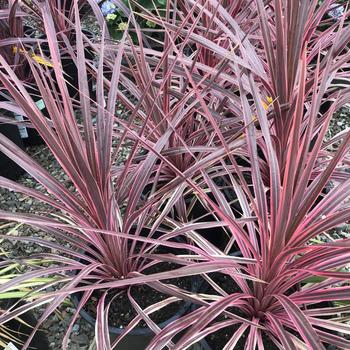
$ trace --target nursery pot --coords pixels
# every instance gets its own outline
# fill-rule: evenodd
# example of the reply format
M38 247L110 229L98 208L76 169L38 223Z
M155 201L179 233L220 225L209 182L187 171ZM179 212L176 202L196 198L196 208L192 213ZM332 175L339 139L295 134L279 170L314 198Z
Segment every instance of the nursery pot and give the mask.
M67 87L70 98L74 99L79 100L79 92L78 94L79 87L78 70L76 65L73 59L67 55L62 55L61 59L63 74L64 72L64 78L67 82ZM91 47L85 47L84 54L85 52L85 58L92 61L94 59L94 55L93 51ZM47 43L41 44L41 49L44 55L50 60L50 54L49 47ZM90 98L93 98L93 83L92 78L88 73L88 83L90 95ZM94 34L86 30L84 30L81 32L90 39L94 38ZM46 40L47 38L45 34L38 37L41 39ZM55 78L53 71L52 73L53 78ZM76 43L72 42L72 46ZM40 52L39 48L37 51Z
M63 57L62 60L62 67L65 74L65 78L68 82L67 86L69 94L71 98L79 99L79 92L78 94L79 86L78 69L73 59L69 57ZM92 61L94 57L93 51L90 47L86 47L84 53L85 51L85 59ZM90 96L91 99L93 96L93 83L92 78L88 73L88 84ZM84 30L82 31L89 39L93 38L93 34L88 31Z
M211 214L205 206L199 201L197 197L193 195L190 195L185 198L185 204L188 211L191 206L191 209L189 219L198 222L214 222L218 220ZM197 229L197 233L204 237L208 241L221 250L225 250L224 249L229 241L229 239L225 231L222 227L217 227L213 228ZM223 191L228 200L232 201L237 198L233 190L228 188ZM153 184L147 184L143 190L142 195L147 199L152 188ZM216 179L216 185L222 186L225 179L223 178L221 179ZM208 197L214 202L216 203L215 196L211 193L207 193ZM238 203L232 205L233 210L235 209L240 210ZM237 247L233 246L230 252L237 252ZM175 210L175 217L179 220L179 213ZM191 205L192 200L194 201L194 205ZM159 185L163 186L163 182Z
M25 146L28 147L41 145L45 143L41 136L40 135L35 128L31 127L27 127L27 135L26 137L22 139ZM27 90L33 100L38 108L45 117L48 118L49 116L48 112L43 100L41 99L39 91L33 88L27 88Z
M32 333L33 329L37 324L37 319L32 311L28 311L18 317L21 320L14 319L4 324L7 328L11 330L15 338L19 340L21 344L18 344L13 341L12 342L19 350L22 343L25 343L28 338ZM50 349L48 340L47 335L43 330L38 330L35 334L30 344L28 349L39 350L46 350ZM15 300L5 302L5 305L2 305L5 309L10 307L17 301ZM19 302L18 306L24 305L24 302Z
M15 180L25 173L24 169L22 168L9 158L4 153L0 152L0 175L6 178L11 180ZM23 149L24 148L22 140L20 136L19 130L16 125L6 124L0 124L0 133L5 136L13 142L19 147Z
M115 350L144 350L151 341L155 335L149 328L138 327L133 329L130 333L121 340ZM169 315L169 318L163 318L166 319L158 324L161 329L167 326L167 325L181 317L191 310L193 306L191 302L185 301L180 304L176 310ZM193 292L198 292L201 287L202 281L198 276L193 276L188 282L187 289ZM80 314L86 321L94 327L96 322L96 318L94 314L81 308ZM113 326L109 326L109 333L111 342L113 342L117 337L123 333L124 329ZM82 291L71 296L73 303L77 308L83 295ZM141 230L141 235L147 236L148 232L147 229ZM168 253L172 252L172 248L164 248ZM141 298L148 294L142 291ZM179 242L179 239L175 240Z
M76 66L74 62L71 58L67 57L62 57L62 65L65 76L65 78L68 82L67 87L69 94L70 98L79 98L79 94L76 92L79 88L78 77L78 71ZM25 135L22 140L25 146L33 146L40 145L44 144L44 141L38 132L33 128L28 127ZM46 118L50 118L48 111L42 98L41 98L39 89L35 86L30 86L32 87L27 88L28 93L30 94L33 100ZM29 27L25 27L25 35L29 37L35 37L35 30ZM86 59L92 60L94 56L91 49L87 48L85 50L85 55ZM42 44L41 48L45 56L50 57L49 49L47 44ZM92 81L90 78L89 82L89 86L90 96L94 97L93 96L93 90ZM85 35L92 39L93 36L94 35L87 31L83 31ZM46 39L45 34L39 37L42 39Z
M41 98L40 93L37 87L31 85L26 89L31 96L33 100L36 104L39 110L43 113L45 117L49 116L46 106ZM34 128L28 127L27 130L27 137L23 138L23 142L25 146L35 146L44 144L44 141L39 134ZM24 26L24 35L31 38L35 38L36 34L35 29L29 26Z
M118 350L144 350L151 341L155 335L149 328L135 328L126 336L122 340L115 349ZM191 302L184 302L179 308L177 312L166 320L157 325L162 329L172 322L186 314L190 310L192 305ZM96 318L91 314L83 309L80 311L80 315L90 324L94 327L96 322ZM111 342L115 340L124 330L123 328L119 328L111 326L109 328L109 333ZM79 293L72 296L73 304L77 307L81 299L82 294ZM193 283L190 289L194 292L198 290L200 282L197 278L193 278Z
M2 124L0 127L0 131L8 137L19 146L22 148L44 144L43 140L35 128L27 126L7 124ZM35 89L31 88L27 88L27 90L38 107L47 118L48 114L47 110L42 99L37 95L38 93ZM8 111L6 111L5 114L20 122L21 121L28 121L28 119L20 115L18 115ZM6 126L3 132L2 127ZM13 136L11 137L6 135L8 134Z
M201 229L196 230L201 236L218 248L223 251L228 243L229 242L229 238L226 232L223 227L217 227L213 228L209 228ZM217 221L214 215L209 212L207 207L206 207L197 199L196 199L191 209L190 215L190 219L199 222L213 222ZM225 196L227 200L232 201L237 198L235 192L229 188L225 188L222 192ZM224 177L219 179L215 179L216 185L220 186L224 186ZM190 196L184 200L189 208L191 201L195 199L194 196ZM215 203L217 204L215 197L212 193L207 193L208 197ZM237 204L232 204L232 209L235 210L235 209L240 210L239 205ZM238 248L235 246L231 248L230 252L236 252Z
M197 232L208 241L221 250L223 250L228 241L225 231L222 227L216 227L214 228L198 229ZM192 207L190 214L190 219L196 221L197 223L202 222L215 222L216 220L214 216L208 212L207 208L201 204L201 202L197 199ZM190 206L190 203L193 198L186 198L187 206ZM211 200L215 200L213 196L210 192L208 195Z
M0 175L7 178L11 180L15 180L26 172L22 168L9 158L4 153L0 152ZM26 129L20 128L16 125L8 123L0 123L0 133L4 135L19 147L23 149L24 148L22 136L24 135ZM15 118L14 114L8 111L0 110L0 114L6 115L7 117L11 117ZM6 98L0 95L0 101L6 101Z

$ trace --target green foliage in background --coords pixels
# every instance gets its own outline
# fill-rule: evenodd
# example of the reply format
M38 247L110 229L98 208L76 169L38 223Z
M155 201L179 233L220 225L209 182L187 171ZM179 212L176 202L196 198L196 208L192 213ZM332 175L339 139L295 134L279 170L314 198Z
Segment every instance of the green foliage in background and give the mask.
M110 1L105 1L100 4L102 12L105 16L111 34L113 38L117 40L121 38L124 31L127 27L128 18L122 10L118 9L116 5ZM135 12L141 12L145 9L150 11L154 13L162 13L165 9L166 4L166 0L144 0L138 1L137 5L131 3L127 0L123 0L124 4L130 9ZM139 16L138 21L139 26L143 29L146 35L154 39L159 39L160 37L159 32L155 31L152 31L152 29L156 29L156 25L152 22L142 19ZM137 42L137 38L136 33L131 30L129 32L135 43Z

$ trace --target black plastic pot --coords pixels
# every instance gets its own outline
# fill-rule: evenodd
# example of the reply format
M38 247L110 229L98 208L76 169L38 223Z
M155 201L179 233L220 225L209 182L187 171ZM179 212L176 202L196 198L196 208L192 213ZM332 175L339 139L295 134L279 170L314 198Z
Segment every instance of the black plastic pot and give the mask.
M28 127L27 132L28 136L22 139L25 146L35 146L40 145L45 143L37 131L33 128ZM37 88L32 86L27 88L27 90L38 107L45 116L48 117L48 112L44 103ZM35 38L36 34L36 30L33 28L29 26L24 26L24 32L25 36L32 38ZM34 79L29 79L32 80Z
M14 142L20 147L22 148L30 146L34 146L43 144L44 142L40 135L34 128L27 126L15 126L11 124L0 124L0 131L4 134ZM31 87L28 87L27 90L39 108L45 116L49 116L47 110L41 98L38 94L37 90ZM16 114L8 111L0 111L7 116L17 120L18 121L23 121L28 120L22 116ZM24 171L20 171L18 175L14 174L10 179L16 179L20 175L24 173ZM0 95L0 100L4 102L8 99ZM5 164L3 160L0 164ZM6 168L2 170L7 171Z
M133 330L126 336L122 340L115 349L118 350L144 350L153 338L154 334L149 328L137 328ZM162 329L172 322L181 317L191 310L193 307L192 303L187 301L187 302L182 303L177 312L171 317L158 325ZM90 324L94 327L97 319L92 315L83 309L82 309L79 314ZM191 282L192 282L190 290L193 292L197 292L201 289L202 281L198 276L194 276ZM115 340L125 329L111 326L109 327L110 339L111 341ZM83 293L78 293L71 296L72 301L76 308L78 307ZM140 234L142 236L147 236L150 230L146 229L143 229ZM167 253L174 253L173 248L166 248ZM156 232L155 236L162 234ZM79 261L84 262L81 258ZM175 239L176 241L180 241L179 239Z
M62 68L64 73L64 77L67 82L67 87L69 94L69 96L73 99L79 100L79 94L78 92L79 88L78 69L76 64L72 58L67 54L63 54L61 58ZM84 52L86 60L93 60L94 56L92 48L86 47ZM90 95L90 98L94 99L93 94L94 96L92 77L88 75L88 83ZM50 53L49 49L48 44L45 43L41 45L42 52L48 57L50 57ZM82 31L90 40L95 36L91 32L84 30ZM46 35L41 35L39 39L46 39ZM71 44L74 45L74 43Z
M73 60L67 56L62 58L62 67L65 75L64 76L68 83L67 86L70 98L79 99L78 89L79 89L78 75L78 71L76 66ZM44 141L37 131L33 128L28 127L27 132L28 136L22 139L25 146L34 146L44 144ZM44 102L40 96L40 92L37 87L33 86L27 89L32 98L45 117L49 118L49 114ZM35 37L35 29L25 26L24 31L26 36L31 37ZM85 56L87 60L92 60L94 56L92 50L86 47L85 52ZM50 57L50 53L47 44L42 44L41 47L42 52L48 57ZM90 97L94 98L93 86L92 79L89 79L89 85ZM84 30L84 34L90 38L93 38L93 34L89 32ZM39 37L42 39L46 39L45 34Z
M29 311L19 316L19 319L23 321L22 323L18 320L14 319L4 324L9 329L13 332L12 333L16 339L20 340L21 343L25 343L28 338L31 334L33 330L37 323L37 320L34 315L33 311ZM38 350L46 350L50 349L48 340L47 335L44 331L38 330L35 334L29 346L29 349ZM8 308L13 305L16 301L11 300L11 302L7 302L3 308ZM12 341L17 348L20 349L21 345L16 343ZM24 305L24 303L20 301L19 306Z
M23 169L12 160L4 154L5 153L0 152L0 175L11 180L15 180L25 173L24 169ZM0 124L0 133L4 135L19 147L23 149L24 147L20 134L19 130L17 126L12 124Z
M144 350L154 337L154 333L148 328L137 328L133 330L126 336L122 340L115 349L118 350ZM165 327L172 322L186 314L190 310L192 306L191 302L186 302L179 308L178 312L167 320L163 322L158 325L161 329ZM110 338L112 342L114 340L125 330L123 328L109 327ZM80 310L80 314L87 322L93 326L95 326L96 320L93 316L84 310ZM193 284L191 289L194 292L198 291L200 283L198 279L194 278ZM77 307L79 304L81 295L73 295L72 298L73 304Z
M223 227L216 227L214 228L209 228L196 230L199 234L215 246L221 250L224 250L227 245L229 241L229 237ZM197 199L194 204L190 213L190 219L199 222L213 222L218 221L198 199ZM228 187L228 188L223 190L223 193L228 201L232 201L237 198L234 191ZM216 185L223 187L225 186L225 178L224 177L215 179ZM214 203L218 204L213 194L208 192L208 196ZM233 204L232 209L237 211L237 212L241 210L238 204ZM195 198L191 197L186 200L189 206L190 202ZM238 249L235 245L231 250L231 252L235 252Z
M227 242L227 235L222 227L217 227L213 228L199 229L195 231L208 241L218 248L222 250ZM206 207L197 199L196 199L194 204L191 209L190 216L190 220L195 220L196 223L203 222L212 222L216 221L215 217L209 213ZM190 202L195 198L187 198L187 204L190 205ZM209 193L208 195L210 199L215 201L214 196Z
M23 169L8 157L4 153L0 152L0 175L11 180L15 180L25 173L24 169ZM23 149L24 148L22 140L17 126L8 124L0 124L0 133L1 133L13 142L18 146Z
M71 97L74 98L79 99L79 94L77 93L79 89L79 85L78 70L77 66L71 58L63 58L62 61L63 69L67 76L67 80L70 84L68 86L68 90ZM94 58L93 50L87 47L84 52L85 54L85 59L92 61ZM90 97L94 99L93 82L92 77L88 75L88 82ZM90 31L83 30L83 34L85 34L89 39L93 39L93 35Z
M204 222L215 222L218 220L208 210L208 208L203 205L196 196L190 195L185 198L185 204L188 211L191 206L191 208L188 219L197 222L195 223ZM224 249L229 241L229 238L225 230L221 227L198 229L195 231L208 241L221 250L225 250ZM229 188L226 188L223 192L226 197L230 202L237 198L235 192ZM148 197L152 188L153 184L148 184L144 189L142 193L145 199ZM225 182L225 178L224 177L220 179L215 179L216 184L219 186L224 186ZM217 204L214 195L211 193L207 193L208 197ZM232 208L237 211L242 211L238 204L233 204ZM178 213L175 208L174 213L174 217L179 220L181 220ZM230 251L234 252L238 249L235 245ZM163 183L159 183L160 186L163 186Z
M13 141L17 144L22 148L25 146L26 147L40 145L44 143L43 139L41 137L37 131L33 127L25 126L15 126L15 128L10 126L11 131L7 128L5 132L18 135L20 141ZM28 91L31 95L34 101L45 116L49 115L42 100L38 95L37 97L37 92L33 89L28 88ZM10 112L6 112L6 115L10 116L19 121L24 121L28 120L22 116L16 115ZM3 132L0 127L0 132ZM17 135L15 139L17 140Z
M146 328L136 328L127 335L123 339L118 345L115 349L118 350L144 350L154 337L154 333L150 329ZM176 314L168 320L160 324L159 327L163 328L173 321L174 321L182 316L188 311L190 307L190 303L186 303L183 307L179 309L178 313ZM125 330L119 328L113 327L109 327L110 338L112 342L114 340ZM95 325L96 321L90 314L83 310L79 313L87 322L93 326ZM73 297L73 303L78 305L79 301Z
M27 131L28 137L24 138L23 137L23 142L26 147L41 145L45 143L41 136L40 135L35 128L31 127L27 127ZM36 89L32 88L28 88L27 90L36 104L39 109L40 109L44 116L48 118L49 116L47 109L39 93Z

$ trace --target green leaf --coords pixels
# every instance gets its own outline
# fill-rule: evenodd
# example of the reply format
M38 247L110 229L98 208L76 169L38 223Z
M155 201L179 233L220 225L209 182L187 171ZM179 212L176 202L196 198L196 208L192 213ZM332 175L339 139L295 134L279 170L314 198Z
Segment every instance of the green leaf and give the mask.
M350 301L344 300L340 301L337 301L333 303L337 306L346 306L350 305Z
M302 284L306 284L311 283L311 284L323 282L323 281L327 279L325 277L313 276L314 277L310 277L306 279L301 282Z
M146 0L142 0L137 3L139 3L141 7L143 7L147 9L154 9L154 7L152 1Z

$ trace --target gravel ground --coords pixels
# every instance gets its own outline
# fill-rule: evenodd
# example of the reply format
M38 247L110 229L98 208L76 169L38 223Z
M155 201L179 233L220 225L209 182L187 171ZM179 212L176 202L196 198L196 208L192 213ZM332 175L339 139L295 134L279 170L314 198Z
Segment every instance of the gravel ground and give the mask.
M326 138L329 139L338 133L346 129L346 128L350 128L350 109L345 107L344 107L339 110L331 120L328 132L327 133Z
M51 350L57 350L61 349L61 344L71 317L75 314L75 308L71 305L66 305L62 304L58 309L56 313L52 314L44 323L42 328L47 332ZM37 201L18 193L11 192L5 189L0 188L0 208L15 212L22 212L37 213L41 212L52 213L52 208L41 202ZM83 319L79 317L73 328L69 346L69 350L87 350L93 339L94 328ZM28 149L29 153L54 176L69 187L69 182L67 177L46 147L42 146L39 146ZM32 243L3 240L0 244L0 248L5 251L9 252L9 256L28 256L39 253L47 252L48 249ZM18 235L26 235L44 237L51 240L53 238L38 229L27 226L17 225L15 230L12 230L11 234ZM32 188L43 190L30 175L25 173L17 182ZM44 309L35 310L38 317ZM1 231L8 231L7 226Z
M51 315L43 324L43 329L47 331L51 350L59 350L69 321L76 311L73 305L64 304L60 306L55 314ZM11 192L0 188L0 208L5 210L35 213L41 212L52 213L52 208L42 203L20 194ZM39 146L28 149L29 153L54 176L68 187L72 186L69 180L46 147L42 146ZM74 326L69 345L69 350L88 350L90 345L93 341L93 327L80 317ZM28 256L32 254L45 252L47 249L32 243L12 242L8 240L2 240L0 243L0 249L9 253L11 257L20 256ZM342 109L332 121L330 130L329 137L350 125L350 112L346 109ZM10 231L12 235L29 235L49 238L45 233L37 229L22 225L18 225ZM42 187L35 182L32 177L27 174L21 177L18 182L26 186L42 190ZM346 225L329 234L328 240L342 237L349 236L349 225ZM0 233L8 232L9 226L0 223ZM44 310L37 310L38 315Z

